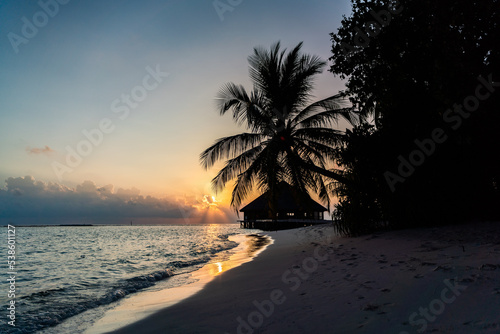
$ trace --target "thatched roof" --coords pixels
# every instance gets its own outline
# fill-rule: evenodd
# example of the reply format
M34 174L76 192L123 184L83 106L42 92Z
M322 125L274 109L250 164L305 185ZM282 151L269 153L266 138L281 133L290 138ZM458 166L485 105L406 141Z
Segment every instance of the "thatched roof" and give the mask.
M302 211L313 212L322 212L327 211L327 209L312 199L307 193L301 192L291 186L285 182L280 182L277 187L277 203L276 211L298 212ZM272 194L268 191L260 196L240 210L240 212L259 211L267 212L269 210L270 196Z

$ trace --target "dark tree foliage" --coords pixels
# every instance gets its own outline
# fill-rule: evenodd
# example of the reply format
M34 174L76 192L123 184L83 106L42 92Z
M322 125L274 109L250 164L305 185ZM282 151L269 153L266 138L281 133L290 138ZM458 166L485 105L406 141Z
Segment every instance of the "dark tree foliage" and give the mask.
M348 175L357 181L357 185L344 185L338 190L344 194L336 212L337 218L343 220L345 234L364 232L383 222L392 227L417 226L483 219L499 219L500 197L500 111L499 105L500 85L493 86L483 83L490 81L500 82L500 52L497 46L500 39L500 0L446 0L372 1L352 0L353 11L350 17L344 17L339 31L331 34L332 42L331 72L347 80L347 92L363 116L377 126L368 130L362 127L355 129L354 143L346 142L348 149L339 151L339 158ZM436 130L441 134L433 139Z
M373 126L366 123L355 127L351 130L346 130L345 145L337 149L335 160L338 166L344 170L344 176L349 182L335 184L335 192L339 200L334 213L335 226L341 234L355 235L367 233L376 228L383 227L385 219L381 216L382 211L376 198L381 196L380 192L385 188L380 184L381 180L378 176L380 172L380 161L372 159L373 155L377 150L378 135Z

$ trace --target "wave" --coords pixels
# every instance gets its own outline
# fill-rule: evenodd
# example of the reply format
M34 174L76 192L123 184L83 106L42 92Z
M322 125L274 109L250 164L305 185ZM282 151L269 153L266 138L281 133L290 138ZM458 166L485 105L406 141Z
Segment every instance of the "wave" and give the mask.
M78 287L75 289L65 288L51 289L35 292L27 296L20 297L20 301L28 301L32 304L44 305L47 297L61 299L61 303L56 304L51 306L50 312L46 312L43 307L38 310L37 314L23 315L23 319L19 320L19 326L10 333L33 333L48 327L56 326L66 319L97 307L108 305L121 299L131 294L152 286L159 282L175 275L176 269L182 269L191 268L195 270L200 266L209 262L212 257L204 256L193 260L177 261L172 261L167 264L169 268L138 276L124 280L111 287L106 294L98 298L93 298L85 300L80 292L85 291L85 287Z
M47 296L55 294L59 292L63 292L67 290L64 288L57 288L55 289L49 289L36 292L33 293L29 295L20 297L20 299L28 299L28 300L40 297L47 297Z
M58 325L69 318L87 311L111 304L124 298L129 295L150 287L173 276L188 273L196 270L212 260L216 254L229 250L237 246L236 242L229 240L234 228L223 227L226 231L211 236L205 233L203 228L185 231L180 227L151 228L146 226L141 230L144 236L138 237L136 231L117 227L102 227L86 230L72 230L72 240L60 239L57 251L65 254L71 259L66 261L55 259L35 269L27 266L25 276L36 278L24 280L30 283L16 297L16 311L20 314L16 321L16 327L10 327L8 333L32 333ZM46 231L35 236L31 244L24 245L32 263L40 263L47 251L42 247L47 240L52 240L53 231ZM96 232L99 232L99 252L86 241L96 238ZM0 307L4 307L5 298L0 298ZM79 261L70 262L77 256ZM82 252L88 256L81 256Z
M84 295L81 288L73 289L62 288L58 289L50 289L36 292L20 298L20 307L28 301L32 304L36 304L42 306L38 311L31 314L26 314L19 320L18 325L11 333L33 333L42 329L60 324L63 320L93 308L110 304L119 300L130 294L154 285L157 282L168 278L174 275L173 271L169 269L165 269L124 280L109 289L107 293L100 297L85 299ZM52 304L49 313L45 308L45 301L48 296L59 299L61 299L60 303Z

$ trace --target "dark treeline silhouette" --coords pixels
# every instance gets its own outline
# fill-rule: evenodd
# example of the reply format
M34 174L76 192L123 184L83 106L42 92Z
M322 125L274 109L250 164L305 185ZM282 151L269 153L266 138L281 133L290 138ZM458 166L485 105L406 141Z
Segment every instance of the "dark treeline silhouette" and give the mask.
M396 228L454 223L475 220L498 220L500 216L500 134L499 85L490 81L500 82L498 40L499 42L500 4L498 0L464 1L452 1L408 0L403 2L352 0L353 9L351 15L344 18L337 32L331 34L333 44L330 71L334 74L347 79L347 91L364 121L348 132L344 147L338 150L337 160L351 182L337 187L340 202L335 212L341 231L350 235L369 232L381 226Z

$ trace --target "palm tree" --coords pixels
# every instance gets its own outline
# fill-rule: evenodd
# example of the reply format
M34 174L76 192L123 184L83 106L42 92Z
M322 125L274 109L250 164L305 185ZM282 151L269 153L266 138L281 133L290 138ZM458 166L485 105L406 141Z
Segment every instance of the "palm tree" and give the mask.
M302 191L312 191L318 194L320 199L329 205L330 201L327 181L332 179L342 183L346 181L338 171L328 169L334 158L335 148L342 144L344 133L331 127L341 117L345 118L350 124L354 123L352 108L345 106L345 99L339 94L308 105L313 87L312 77L321 72L326 63L316 56L304 55L300 53L302 42L286 55L286 50L280 51L279 41L268 51L262 48L254 48L254 53L248 58L250 77L254 85L254 90L248 93L242 85L228 83L220 90L217 101L221 116L231 110L234 121L238 124L246 126L247 132L219 139L200 155L202 166L207 169L213 166L217 161L226 160L225 165L211 182L215 191L221 191L229 181L236 179L232 195L231 205L236 211L255 186L262 192L274 189L279 182L285 181Z

